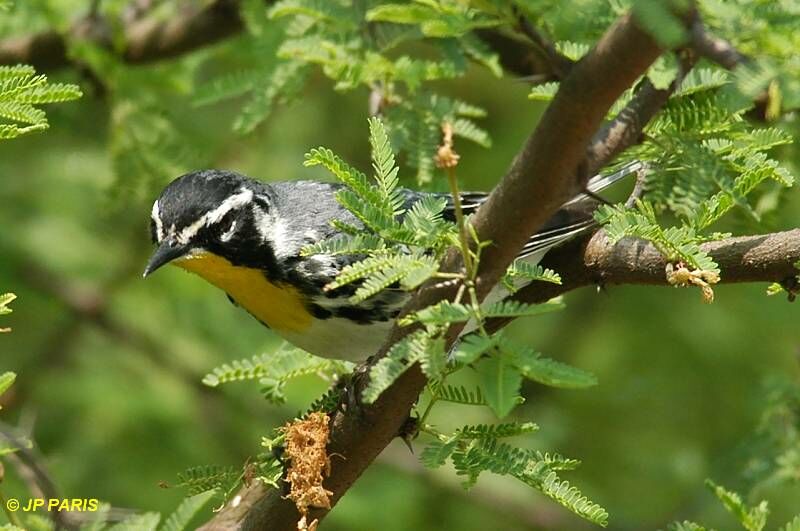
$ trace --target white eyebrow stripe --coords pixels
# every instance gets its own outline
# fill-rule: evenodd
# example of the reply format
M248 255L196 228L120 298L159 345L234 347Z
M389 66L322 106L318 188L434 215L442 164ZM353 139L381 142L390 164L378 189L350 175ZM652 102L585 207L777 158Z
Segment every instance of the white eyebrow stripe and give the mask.
M239 193L229 197L216 208L206 213L194 222L186 227L178 234L176 238L180 243L185 244L189 242L203 227L211 225L218 222L229 212L234 209L239 208L249 203L253 197L253 191L244 187Z
M156 200L153 205L151 213L151 217L155 224L157 240L159 242L163 239L164 235L163 228L163 224L160 218L160 213L159 209L158 200Z

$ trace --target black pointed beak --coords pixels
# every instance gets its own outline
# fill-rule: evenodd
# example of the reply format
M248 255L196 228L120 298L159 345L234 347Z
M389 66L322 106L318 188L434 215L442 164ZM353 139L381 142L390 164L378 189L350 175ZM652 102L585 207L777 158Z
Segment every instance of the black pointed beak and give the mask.
M151 257L142 276L147 277L162 266L167 264L176 259L186 255L190 251L190 246L181 244L173 241L166 240L160 244Z

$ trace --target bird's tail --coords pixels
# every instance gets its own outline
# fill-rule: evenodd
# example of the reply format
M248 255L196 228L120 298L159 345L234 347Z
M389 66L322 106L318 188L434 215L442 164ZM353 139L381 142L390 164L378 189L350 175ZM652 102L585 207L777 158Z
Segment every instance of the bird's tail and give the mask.
M625 165L616 172L606 175L597 175L591 178L587 183L586 190L593 194L601 191L627 176L633 173L640 171L644 166L643 162L635 161ZM580 193L565 204L565 206L584 200L588 197L586 194Z

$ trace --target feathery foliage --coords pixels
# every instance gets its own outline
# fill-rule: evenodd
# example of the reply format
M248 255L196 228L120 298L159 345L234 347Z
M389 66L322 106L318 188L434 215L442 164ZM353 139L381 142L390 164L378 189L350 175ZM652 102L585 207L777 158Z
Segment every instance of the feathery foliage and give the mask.
M475 6L458 1L391 3L370 0L365 2L302 0L278 1L266 11L258 0L243 1L242 13L248 32L248 54L254 58L252 67L233 70L199 85L195 95L195 104L204 105L235 97L248 96L233 124L236 131L247 134L265 120L276 105L289 103L297 98L310 71L317 68L333 82L337 91L365 90L369 92L374 113L384 118L392 145L415 171L418 182L428 182L433 178L434 158L444 122L452 125L454 135L485 147L491 146L490 135L473 121L486 115L478 106L442 95L434 83L463 75L471 62L499 77L502 73L498 55L473 31L506 25L517 30L517 13L510 3L488 2ZM586 45L565 42L561 44L567 53L585 53ZM407 52L415 44L422 44L423 52L411 56Z
M707 254L701 251L699 244L721 236L709 229L731 211L736 210L753 220L759 220L766 212L757 201L763 190L768 190L767 182L786 187L792 186L795 178L771 156L770 152L791 142L791 135L776 127L752 128L742 118L750 105L740 105L732 94L727 74L706 67L687 76L661 113L646 127L646 141L621 156L618 165L636 160L646 163L645 196L632 208L621 206L603 206L597 211L596 219L604 225L613 242L630 235L650 240L669 261L685 265L703 279L705 293L724 274ZM670 227L664 224L670 218L674 220Z
M13 311L9 306L10 303L16 299L16 295L13 293L5 293L0 295L0 315L7 315ZM9 332L11 328L0 327L0 333Z
M420 326L399 340L372 366L361 399L370 404L416 362L429 380L430 401L419 417L420 430L435 438L420 457L425 466L438 467L451 458L459 474L468 476L471 485L483 470L514 476L592 522L605 526L607 513L557 476L556 471L572 469L579 463L554 455L517 449L497 440L538 430L534 423L465 426L447 436L426 422L437 401L488 407L502 418L521 402L520 387L525 378L547 385L566 388L581 388L596 384L593 375L542 356L531 349L514 344L500 334L488 335L481 325L486 319L531 316L563 308L560 299L537 305L504 300L482 306L477 303L474 282L483 244L477 241L476 250L464 248L459 235L464 219L446 222L442 215L447 201L434 197L416 200L398 188L398 171L386 128L381 120L372 117L369 122L373 174L371 179L323 147L309 152L305 165L322 165L346 187L337 193L337 200L358 220L358 225L347 222L349 231L304 249L304 254L351 254L360 259L347 265L326 289L333 290L354 283L357 287L351 301L361 301L391 287L412 290L431 278L457 279L467 287L455 301L445 300L402 317L400 326ZM554 271L520 262L510 266L504 280L511 293L517 286L534 281L560 283L560 278ZM441 274L438 265L446 250L457 246L471 265L464 274ZM473 390L447 383L447 377L468 365L474 368L480 385ZM463 337L450 353L445 352L445 333L455 323L472 323L476 331ZM379 16L399 20L413 13L394 5Z
M734 516L736 520L745 531L763 531L766 525L769 514L768 502L763 500L756 505L752 506L747 505L738 493L727 489L707 478L706 485L717 498L724 508ZM685 521L672 523L668 527L668 531L702 531L708 528L694 522ZM800 515L796 515L791 521L780 527L778 531L795 531L800 529Z
M62 102L77 99L83 94L77 85L56 83L49 83L46 76L35 72L34 68L26 65L0 66L0 118L12 123L0 123L0 140L14 138L22 135L47 129L49 125L44 111L35 106L42 104Z
M285 385L293 379L307 375L317 375L328 380L335 380L339 375L344 374L352 370L352 364L344 361L329 360L316 357L294 347L285 344L272 353L267 353L250 358L231 362L216 368L203 378L203 383L211 387L235 381L252 380L257 380L261 386L261 392L267 400L277 404L285 403L286 398L284 392Z
M232 489L238 482L242 473L234 467L229 466L209 465L204 466L196 466L188 469L178 475L176 487L185 488L190 496L194 496L199 494L217 490L222 492L226 492Z

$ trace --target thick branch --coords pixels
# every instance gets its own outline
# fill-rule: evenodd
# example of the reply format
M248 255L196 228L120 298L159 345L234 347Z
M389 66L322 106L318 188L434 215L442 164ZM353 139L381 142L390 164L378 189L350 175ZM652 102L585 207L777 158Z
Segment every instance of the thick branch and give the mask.
M164 59L173 58L238 34L244 27L238 11L239 0L216 0L201 10L187 12L166 21L158 17L139 16L123 21L125 38L121 56L122 60L131 64L149 63ZM99 13L92 13L78 21L66 36L51 29L32 34L13 36L0 41L0 65L29 64L34 66L40 71L49 71L74 65L67 53L68 41L74 38L87 39L97 45L111 49L112 45L106 26L107 22ZM521 76L540 74L552 77L553 73L547 59L528 44L493 29L476 30L477 35L498 53L501 63L506 70ZM273 0L265 0L265 5L272 4Z
M543 302L555 296L581 287L593 285L603 286L619 284L654 285L668 286L665 271L667 261L650 242L634 238L625 238L613 246L604 231L599 231L590 237L574 241L548 254L543 264L558 271L562 277L562 285L546 285L539 283L536 290L523 290L515 297L530 303ZM798 274L794 265L800 260L800 228L771 234L736 237L706 243L701 246L718 264L721 270L721 283L768 282L781 282Z
M475 216L473 223L481 239L494 243L482 253L479 291L484 294L490 290L527 240L529 234L535 233L563 203L584 187L588 174L583 166L587 146L612 104L655 60L661 52L654 40L637 26L630 15L619 20L584 58L573 67L537 127L513 162L506 176Z

